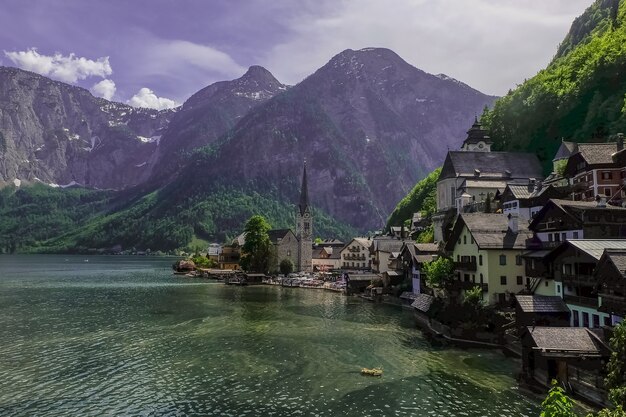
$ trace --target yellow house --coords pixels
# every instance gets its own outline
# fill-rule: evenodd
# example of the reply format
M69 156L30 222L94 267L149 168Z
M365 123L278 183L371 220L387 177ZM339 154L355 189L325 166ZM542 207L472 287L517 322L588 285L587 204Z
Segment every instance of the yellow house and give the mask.
M516 214L509 215L490 213L465 213L458 216L449 239L446 245L446 250L450 253L455 264L455 278L453 289L461 293L476 286L481 286L483 290L483 299L490 305L510 301L510 295L518 293L525 288L525 267L522 257L525 247L526 239L533 237L524 222L519 222Z

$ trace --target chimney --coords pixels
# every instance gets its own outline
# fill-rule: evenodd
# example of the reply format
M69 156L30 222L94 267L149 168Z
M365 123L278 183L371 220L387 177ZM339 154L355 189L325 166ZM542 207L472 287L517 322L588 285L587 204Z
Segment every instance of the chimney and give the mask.
M507 217L508 217L508 228L512 233L516 234L518 233L519 219L518 214L516 213L509 213Z
M603 208L607 206L607 200L605 195L603 194L597 194L595 200L596 198L596 207L598 207Z
M624 134L622 133L618 133L617 136L617 151L620 151L624 149Z
M529 178L528 189L529 192L533 192L535 190L536 180L535 178Z

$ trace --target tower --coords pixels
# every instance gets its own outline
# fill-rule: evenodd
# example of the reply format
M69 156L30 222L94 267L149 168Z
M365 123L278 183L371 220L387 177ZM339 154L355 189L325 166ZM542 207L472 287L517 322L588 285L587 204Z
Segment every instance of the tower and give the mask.
M464 141L461 150L466 151L475 151L490 152L493 142L488 135L488 131L483 129L481 124L475 116L475 121L471 128L467 132L467 137Z
M312 272L312 222L313 220L308 198L308 187L307 180L306 161L305 161L303 170L302 183L299 204L296 213L296 236L298 240L298 261L297 270L304 272Z

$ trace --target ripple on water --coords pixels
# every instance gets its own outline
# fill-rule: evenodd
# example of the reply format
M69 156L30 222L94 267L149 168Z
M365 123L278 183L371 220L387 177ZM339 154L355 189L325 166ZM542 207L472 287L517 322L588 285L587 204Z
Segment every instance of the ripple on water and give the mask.
M510 377L517 365L492 352L432 348L412 326L411 317L395 309L343 297L333 293L271 287L236 288L219 285L175 280L167 269L170 259L154 266L142 258L140 269L127 259L119 269L111 258L84 265L78 262L64 272L73 271L70 279L52 265L49 276L44 267L7 277L0 264L0 400L0 416L98 416L102 415L259 416L317 415L322 416L413 415L480 416L537 415L537 406L512 388L516 382ZM358 371L363 366L383 366L386 374L381 378L364 378Z

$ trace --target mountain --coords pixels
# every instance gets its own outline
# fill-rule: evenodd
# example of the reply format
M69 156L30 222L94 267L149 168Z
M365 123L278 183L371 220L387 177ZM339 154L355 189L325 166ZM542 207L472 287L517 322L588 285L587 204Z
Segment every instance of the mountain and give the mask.
M211 85L195 94L176 110L167 113L167 123L157 132L160 137L153 151L143 159L142 174L132 181L121 185L122 191L91 194L74 193L71 198L37 187L31 190L4 191L0 199L0 217L23 212L31 221L46 221L46 227L38 232L26 231L19 221L0 222L0 245L7 248L56 252L78 251L115 246L172 250L236 236L247 218L254 214L264 214L274 227L293 227L293 204L297 199L303 160L307 161L311 202L314 208L314 235L345 238L384 226L387 215L402 196L419 180L441 163L448 147L458 148L474 116L495 99L447 76L428 74L410 65L389 49L368 48L360 51L346 50L334 57L324 66L296 86L286 87L262 67L253 67L240 79ZM64 208L64 201L91 200L87 210ZM89 95L85 90L59 85L59 90Z
M185 154L194 149L211 144L230 129L246 114L253 108L282 92L289 87L281 83L267 70L260 66L251 66L243 76L235 80L217 82L199 91L186 100L180 109L172 118L162 138L157 157L159 169L152 174L158 182L162 182L185 163Z
M180 175L177 188L183 192L190 187L210 189L219 185L274 192L285 201L296 201L298 179L305 159L309 165L311 203L338 220L362 230L380 229L397 201L421 178L441 164L448 147L458 148L473 117L495 99L445 75L431 75L411 66L391 50L379 48L357 50L346 50L335 56L324 66L299 84L254 108L232 129L212 146L195 156L193 161Z
M58 82L33 73L14 68L0 67L0 185L10 183L43 182L54 186L76 184L98 188L121 188L136 184L146 179L143 167L156 151L161 135L175 111L171 110L163 111L140 109L94 97L85 89Z
M596 0L581 16L576 19L553 59L546 68L497 101L491 111L484 112L482 120L491 133L495 150L522 150L536 152L544 164L546 174L551 169L551 160L563 139L579 142L606 141L613 134L626 131L626 2L617 0Z

